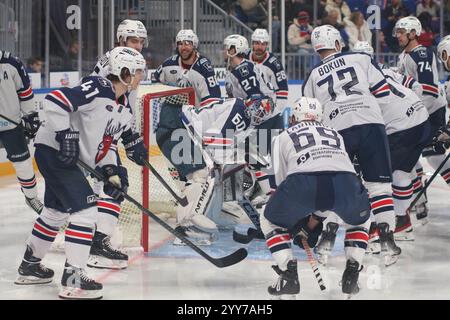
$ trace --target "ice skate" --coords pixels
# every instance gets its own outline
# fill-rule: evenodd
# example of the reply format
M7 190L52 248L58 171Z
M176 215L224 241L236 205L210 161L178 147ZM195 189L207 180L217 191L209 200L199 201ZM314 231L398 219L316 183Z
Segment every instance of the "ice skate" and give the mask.
M396 216L396 228L394 234L394 236L395 240L400 241L414 241L413 227L412 226L410 216L411 215L407 214L403 216Z
M125 269L128 265L128 255L112 247L110 242L111 238L105 234L100 232L96 231L94 235L93 242L90 251L90 255L87 264L87 266L94 268L107 269Z
M54 271L44 266L40 263L41 259L34 257L31 247L27 246L25 254L21 264L18 270L19 276L14 283L19 285L42 284L49 283L53 281Z
M321 235L320 240L314 249L314 251L317 255L319 263L326 265L328 261L328 258L334 246L335 241L338 228L339 228L339 224L333 222L329 222L326 226L326 230L322 231Z
M372 222L370 226L369 235L368 246L366 252L368 254L380 254L381 250L380 240L379 235L379 230L375 222Z
M343 274L341 283L342 287L342 291L347 297L349 299L354 295L358 293L360 289L358 284L359 274L363 267L356 261L351 260L347 260L346 267Z
M386 223L379 223L378 225L380 234L381 252L383 256L385 265L386 267L391 265L397 262L398 257L401 253L401 249L396 244L394 240L394 233L389 230L389 225Z
M287 270L283 271L277 266L272 266L273 270L280 276L277 280L272 286L268 287L268 292L272 297L273 299L282 300L295 300L297 295L300 291L300 287L297 270L297 260L290 260L287 265Z
M195 226L188 226L190 227L182 226L175 227L175 231L179 232L196 245L199 246L207 246L211 245L215 241L216 241L218 237L217 233L212 233L201 230ZM181 246L186 244L182 240L177 237L173 240L173 245Z
M101 299L102 297L102 292L103 286L99 283L92 279L88 277L85 270L71 265L66 261L64 270L61 282L62 288L58 296L63 299L84 299L82 300Z

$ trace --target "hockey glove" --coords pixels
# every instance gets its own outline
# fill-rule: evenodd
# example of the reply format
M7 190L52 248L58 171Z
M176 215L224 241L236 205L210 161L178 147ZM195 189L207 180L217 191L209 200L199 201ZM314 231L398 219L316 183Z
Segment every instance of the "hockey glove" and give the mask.
M68 129L62 131L56 132L56 141L58 141L60 145L60 149L58 152L57 157L63 167L70 167L75 166L79 156L80 151L79 146L79 131L71 131Z
M33 139L35 137L40 125L39 117L37 112L33 112L22 117L22 124L25 129L25 134L29 139Z
M306 240L310 248L314 248L317 243L323 227L323 222L319 221L315 228L311 230L308 226L309 216L304 218L298 222L294 228L294 236L293 240L294 244L298 245L300 248L305 249L302 242L302 239Z
M128 159L139 165L143 166L144 162L143 161L148 159L148 153L147 149L144 144L143 139L138 133L133 133L130 129L122 134L122 141L124 145Z
M109 183L105 183L103 189L104 193L114 199L121 203L124 199L122 191L126 192L129 186L127 170L125 167L112 165L106 165L100 168L97 168L98 171L101 172L104 177Z
M433 144L432 142L433 150L440 153L445 153L446 151L450 146L450 128L447 126L442 126L438 131L433 139Z

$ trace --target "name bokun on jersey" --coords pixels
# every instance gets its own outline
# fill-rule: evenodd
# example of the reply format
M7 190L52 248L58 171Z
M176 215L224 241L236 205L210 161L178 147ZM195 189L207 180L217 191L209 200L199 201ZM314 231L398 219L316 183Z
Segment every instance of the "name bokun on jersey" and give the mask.
M194 108L186 106L183 107L183 113L186 118L192 125L199 136L202 137L202 144L212 155L216 163L224 164L225 163L235 163L240 161L234 156L238 148L244 147L243 142L249 133L250 124L250 120L247 108L241 99L224 99L210 104L201 108ZM244 154L242 151L240 160L244 161Z
M240 98L245 100L256 94L261 95L266 95L272 98L276 104L276 108L274 111L273 115L277 115L283 111L281 105L278 105L275 93L271 84L266 81L263 77L260 69L256 67L254 63L244 58L239 65L232 70L227 72L225 78L225 86L228 97L233 98Z
M352 53L340 53L329 56L318 65L313 68L303 85L302 92L303 96L317 98L323 106L324 112L323 123L338 130L346 129L353 126L367 124L385 124L378 104L376 98L386 96L390 94L390 90L385 78L379 67L374 63L369 55L362 53Z
M387 74L386 79L390 87L391 93L390 95L379 98L378 101L385 123L386 132L388 135L397 132L411 128L420 124L427 120L429 115L427 110L420 98L411 90L402 85L389 76Z
M284 109L287 103L288 97L288 83L286 74L280 61L272 53L266 52L264 58L259 62L252 60L252 51L249 55L249 60L253 62L256 67L260 69L262 76L266 82L270 83L276 95L276 99L277 105Z
M177 54L167 59L152 75L152 82L158 82L169 85L176 85L183 72L195 91L196 99L196 106L202 106L221 98L221 93L219 84L215 76L215 73L210 61L205 57L198 55L196 60L189 70L184 69L182 65L180 56Z
M22 115L28 114L35 111L34 96L28 75L21 61L17 58L12 56L11 53L0 50L0 114L1 114L16 122L20 123ZM11 130L17 126L1 118L0 119L0 131Z
M344 142L342 137L337 131L318 122L308 122L304 121L288 128L273 140L272 151L272 156L277 186L289 175L297 173L310 173L327 171L346 172L350 172L355 173L353 166L345 150Z
M82 79L81 84L73 88L62 88L51 92L45 97L43 109L38 113L42 123L35 140L35 144L45 144L59 151L59 143L55 140L56 132L68 129L80 132L80 159L91 166L110 164L117 164L117 157L113 152L109 152L111 146L117 143L123 131L130 129L131 115L124 106L116 103L114 90L111 81L100 77L90 76Z
M413 49L407 54L404 50L399 56L398 68L400 73L411 76L422 85L422 99L430 115L437 110L446 105L446 102L444 89L439 82L436 57L432 49L419 45Z

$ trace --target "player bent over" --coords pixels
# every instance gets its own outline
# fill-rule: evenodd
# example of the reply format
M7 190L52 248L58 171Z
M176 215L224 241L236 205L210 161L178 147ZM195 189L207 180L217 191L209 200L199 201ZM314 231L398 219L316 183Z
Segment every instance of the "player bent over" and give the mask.
M0 50L0 72L1 76L0 84L0 141L4 146L6 150L8 160L12 162L27 205L40 215L43 206L37 197L37 186L31 158L28 148L25 136L31 139L33 139L39 127L39 121L38 114L35 109L33 92L28 75L22 63L18 58L14 57L8 52ZM22 122L26 130L11 123L1 117L2 115L16 122Z
M346 151L343 138L337 131L322 124L322 107L318 99L302 97L294 104L289 128L278 136L273 142L273 163L278 187L268 202L261 220L261 227L265 235L267 245L277 265L272 268L279 274L278 281L268 289L269 294L282 297L296 295L301 291L297 271L297 262L294 258L291 247L291 241L303 248L302 239L306 240L310 247L314 247L322 228L322 222L330 211L334 212L344 221L346 228L345 243L346 267L342 277L342 291L346 294L355 294L359 291L358 282L359 273L362 269L362 261L367 246L370 209L370 205L366 190L357 176Z
M102 297L102 285L88 276L85 270L98 216L97 199L84 174L76 165L78 158L92 167L99 167L103 175L114 185L126 189L127 182L114 152L110 152L110 147L131 124L131 117L123 105L117 104L116 100L131 88L136 88L141 78L140 73L145 69L145 61L140 53L130 48L117 47L111 52L110 63L110 74L107 79L94 76L84 77L79 86L72 88L64 88L53 91L46 96L42 115L43 123L37 134L35 159L44 178L46 187L43 212L36 221L27 243L25 254L19 269L19 276L15 284L31 284L51 282L54 275L53 270L47 268L40 263L50 248L60 227L68 221L69 223L65 231L65 240L66 260L61 282L62 288L58 296L69 299L97 299ZM113 198L118 198L122 194L115 188L106 183L103 192Z

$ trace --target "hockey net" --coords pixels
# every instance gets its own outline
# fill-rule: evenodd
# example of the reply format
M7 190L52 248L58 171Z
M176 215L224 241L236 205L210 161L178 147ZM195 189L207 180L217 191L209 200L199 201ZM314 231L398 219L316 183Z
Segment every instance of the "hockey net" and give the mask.
M157 145L154 131L159 120L159 110L165 101L176 105L195 104L195 94L193 88L180 88L157 84L152 85L141 85L138 90L136 105L136 128L142 135L149 152L149 162L172 188L175 192L180 193L176 181L178 173L161 152ZM127 193L153 213L166 218L175 216L175 202L170 194L155 177L151 174L147 168L136 165L127 158L122 144L119 148L120 157L128 172L130 185ZM121 243L123 247L142 247L146 253L148 249L149 234L148 229L149 217L128 201L124 201L119 218L118 231L115 236L121 238L113 242Z

